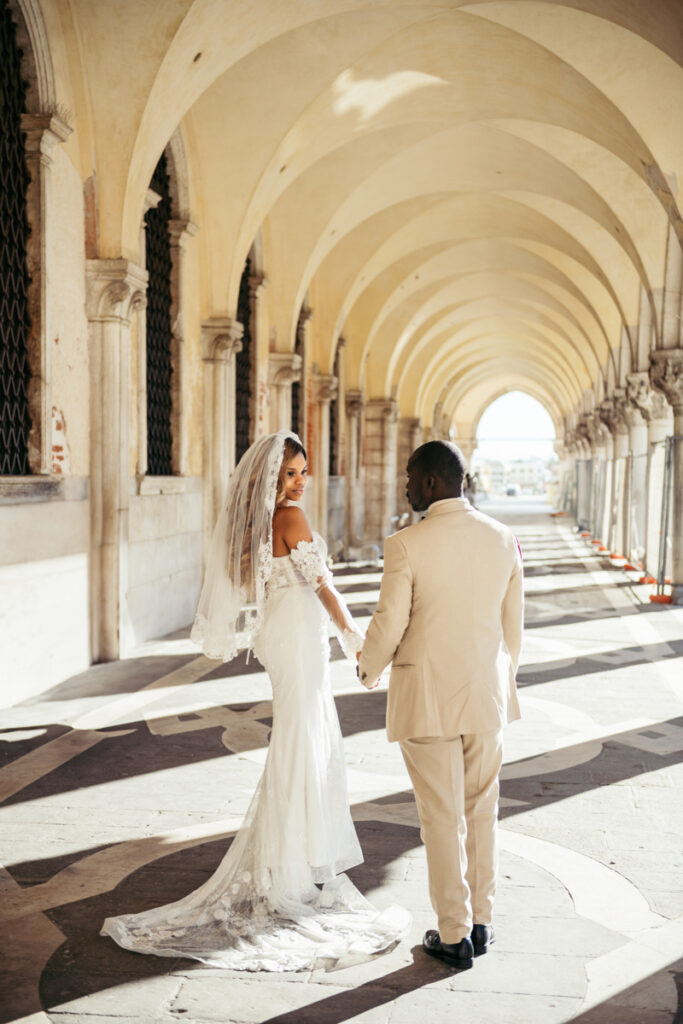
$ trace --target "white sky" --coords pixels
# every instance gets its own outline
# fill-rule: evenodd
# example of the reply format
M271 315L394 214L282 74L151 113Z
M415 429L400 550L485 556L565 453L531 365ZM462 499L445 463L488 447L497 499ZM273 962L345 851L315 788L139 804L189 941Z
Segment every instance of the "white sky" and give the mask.
M546 459L553 457L554 451L555 430L550 416L540 403L529 396L518 391L514 391L502 396L490 405L481 418L477 431L477 453L484 458L507 460L536 456Z

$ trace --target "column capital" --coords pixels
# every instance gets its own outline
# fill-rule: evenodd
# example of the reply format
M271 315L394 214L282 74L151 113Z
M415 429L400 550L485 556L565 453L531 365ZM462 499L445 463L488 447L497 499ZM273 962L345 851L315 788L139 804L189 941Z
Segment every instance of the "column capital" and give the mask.
M599 404L597 414L601 422L613 437L619 434L624 434L628 432L628 426L624 414L624 406L626 403L625 389L616 389L613 395ZM624 394L618 395L616 391L622 391Z
M186 219L171 219L168 223L170 242L171 247L179 247L184 248L187 239L196 235L199 229L197 225L191 221Z
M338 388L338 381L336 377L330 374L316 374L314 373L311 378L312 386L312 395L313 401L323 403L331 401L336 395Z
M627 382L626 393L629 403L639 409L646 422L664 419L667 417L667 403L664 395L652 387L649 373L641 371L627 375Z
M38 114L23 113L21 117L21 128L26 137L25 147L28 158L38 156L41 162L49 165L51 161L50 153L56 144L66 141L73 129L59 115L46 113Z
M363 408L364 404L364 395L362 391L357 389L348 389L345 394L345 406L346 414L351 417L359 415Z
M596 412L585 414L580 417L576 429L576 434L578 438L586 442L591 449L602 446L607 443L610 437L609 431Z
M253 299L258 299L264 290L268 287L269 281L265 273L259 271L255 271L250 274L248 278L248 282L250 297Z
M389 423L395 423L398 419L398 405L395 399L379 398L372 398L366 404L366 415L369 419L384 420Z
M650 354L650 380L654 388L663 394L668 402L677 413L683 410L683 349L656 350Z
M299 354L286 352L274 352L269 354L268 361L268 384L276 387L288 385L300 380L301 376L302 359Z
M299 315L298 324L299 327L303 327L312 319L313 315L313 309L307 305L302 305Z
M242 338L244 331L243 324L231 317L215 317L201 322L201 336L202 358L204 362L227 362L235 355L242 350Z
M143 268L125 259L88 259L86 263L86 308L89 321L117 319L129 323L133 313L145 308L148 273Z

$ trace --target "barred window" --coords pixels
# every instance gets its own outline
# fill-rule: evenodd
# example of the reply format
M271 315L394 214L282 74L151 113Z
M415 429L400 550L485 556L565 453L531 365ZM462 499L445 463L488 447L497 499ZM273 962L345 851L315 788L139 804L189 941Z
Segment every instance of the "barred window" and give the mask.
M334 476L339 475L339 409L338 394L338 390L330 401L329 416L329 476ZM339 384L340 378L340 364L342 351L342 347L338 344L333 369L333 373Z
M0 0L0 475L25 475L29 473L28 442L31 425L28 402L30 370L27 348L30 328L28 305L29 280L26 257L26 246L29 233L26 206L26 197L29 180L26 165L24 139L21 130L21 116L25 109L26 86L21 73L21 53L16 40L16 29L6 0Z
M251 260L247 258L241 279L238 299L237 318L243 327L242 348L236 356L235 373L235 462L238 463L250 444L250 411L252 407L252 340L250 279L251 271Z
M291 385L291 430L300 437L302 436L301 398L302 388L301 380L295 380ZM297 325L294 351L296 355L303 356L303 335L305 319L304 316L304 307L302 307L299 316Z
M161 198L156 207L149 209L145 215L145 244L148 279L146 317L147 417L147 474L152 475L172 475L172 438L171 423L172 403L171 380L172 375L171 268L171 255L169 225L171 217L171 200L166 155L162 153L149 186Z

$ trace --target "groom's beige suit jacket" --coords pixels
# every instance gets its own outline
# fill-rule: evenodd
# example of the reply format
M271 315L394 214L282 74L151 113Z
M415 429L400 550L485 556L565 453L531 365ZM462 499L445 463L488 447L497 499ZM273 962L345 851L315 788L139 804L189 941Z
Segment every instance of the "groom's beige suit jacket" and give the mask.
M384 568L378 605L369 627L359 663L360 678L367 686L376 680L388 663L392 661L387 708L387 732L390 740L424 737L447 737L496 730L520 716L515 680L520 655L523 615L523 579L521 553L515 537L506 526L474 509L465 498L451 498L433 503L423 520L385 539Z

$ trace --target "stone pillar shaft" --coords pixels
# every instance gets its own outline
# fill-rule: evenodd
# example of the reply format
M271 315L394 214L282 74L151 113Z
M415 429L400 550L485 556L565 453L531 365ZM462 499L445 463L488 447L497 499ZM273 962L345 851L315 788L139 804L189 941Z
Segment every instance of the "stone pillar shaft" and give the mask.
M302 359L299 354L274 352L269 354L268 371L269 403L269 428L270 432L290 429L292 416L291 393L291 387L294 382L301 380Z
M328 374L314 374L312 378L312 451L309 455L312 465L314 481L314 503L313 508L314 526L323 535L327 535L327 522L329 467L329 425L330 403L337 390L338 385L337 378Z
M125 606L128 578L127 565L130 458L129 423L130 359L130 333L131 319L135 312L144 308L147 274L143 269L123 259L115 260L88 260L86 272L89 330L91 437L90 496L91 518L91 594L92 650L93 660L111 660L119 657L127 642L125 635Z
M398 411L396 401L392 399L372 399L366 404L364 450L365 474L365 536L368 541L381 546L385 537L393 531L396 508L396 455Z
M672 504L669 522L669 536L671 544L671 565L672 599L676 604L683 604L683 347L653 352L650 357L650 378L655 388L662 392L670 404L673 412L672 432L673 436L673 457L671 486L672 490Z
M231 318L213 318L202 323L202 355L204 366L204 531L205 551L224 499L229 478L234 468L235 454L235 356L241 350L242 324Z
M363 544L364 497L361 482L361 443L364 397L360 390L347 390L345 397L346 431L345 466L346 479L344 549L347 559L352 557L352 548L359 554Z

